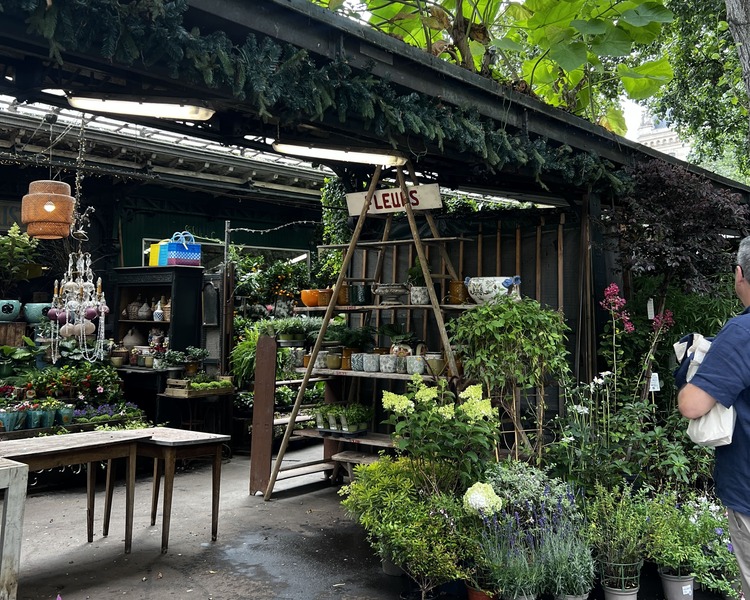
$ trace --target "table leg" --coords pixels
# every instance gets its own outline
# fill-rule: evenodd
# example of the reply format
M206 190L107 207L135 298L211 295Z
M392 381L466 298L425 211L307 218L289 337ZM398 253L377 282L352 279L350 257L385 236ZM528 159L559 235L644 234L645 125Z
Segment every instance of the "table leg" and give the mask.
M89 543L93 542L94 512L95 496L95 487L96 473L90 461L86 466L87 470L87 538Z
M125 551L126 554L130 553L132 542L133 519L134 513L134 498L135 486L136 464L136 443L131 443L129 455L127 457L126 494L126 512Z
M164 454L164 488L163 511L162 536L162 545L161 549L162 553L166 553L168 546L170 521L171 519L171 510L176 461L176 448L166 448Z
M113 473L114 464L112 459L108 459L107 462L106 476L105 493L104 519L103 522L103 535L104 537L108 536L110 522L114 483L114 471Z
M151 526L155 526L161 477L163 468L160 459L154 457L153 464L153 472L152 495L151 518Z
M212 530L211 537L212 541L216 541L217 537L218 525L220 490L221 469L222 449L221 445L217 445L215 451L213 462L212 475Z

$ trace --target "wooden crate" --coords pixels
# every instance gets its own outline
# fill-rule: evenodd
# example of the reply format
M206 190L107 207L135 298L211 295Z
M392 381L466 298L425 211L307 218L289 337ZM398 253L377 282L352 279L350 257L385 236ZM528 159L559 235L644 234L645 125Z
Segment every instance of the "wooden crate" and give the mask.
M195 390L189 389L189 379L170 379L167 379L167 386L164 393L167 396L183 398L192 398L230 394L234 393L234 387L227 387L204 390Z
M23 345L23 338L26 334L27 323L23 322L9 322L5 323L0 323L0 345L5 345L19 347Z

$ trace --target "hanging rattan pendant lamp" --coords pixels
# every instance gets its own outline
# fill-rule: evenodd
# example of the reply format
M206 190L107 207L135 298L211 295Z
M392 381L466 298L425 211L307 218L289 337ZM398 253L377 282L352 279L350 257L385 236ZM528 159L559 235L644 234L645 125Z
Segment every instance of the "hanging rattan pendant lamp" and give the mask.
M70 194L71 190L70 186L65 182L50 180L40 180L29 183L29 193L22 198L21 219L23 224L27 226L27 232L29 236L40 239L57 239L69 237L73 221L75 200Z

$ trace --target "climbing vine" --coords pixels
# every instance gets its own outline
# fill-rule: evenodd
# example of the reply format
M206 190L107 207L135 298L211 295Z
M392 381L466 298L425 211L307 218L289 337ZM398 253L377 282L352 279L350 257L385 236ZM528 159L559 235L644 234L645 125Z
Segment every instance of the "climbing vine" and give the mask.
M107 60L128 65L138 62L164 69L173 79L217 89L230 89L234 97L244 101L263 119L275 118L283 125L306 119L319 122L333 114L342 123L352 118L361 121L367 130L396 146L398 138L405 135L416 136L443 149L448 142L460 152L473 154L489 174L505 169L524 169L543 186L543 175L554 174L569 183L602 191L621 191L620 178L612 164L593 154L576 153L568 146L554 147L545 140L507 132L503 124L482 116L474 109L449 106L438 99L415 93L400 93L393 85L366 72L356 73L342 61L318 65L306 51L270 38L258 38L252 34L237 45L222 31L203 35L198 28L186 29L183 18L188 6L185 0L135 0L131 2L71 0L0 0L0 6L5 18L13 17L25 20L30 34L44 37L49 43L50 58L62 63L64 52L97 53Z

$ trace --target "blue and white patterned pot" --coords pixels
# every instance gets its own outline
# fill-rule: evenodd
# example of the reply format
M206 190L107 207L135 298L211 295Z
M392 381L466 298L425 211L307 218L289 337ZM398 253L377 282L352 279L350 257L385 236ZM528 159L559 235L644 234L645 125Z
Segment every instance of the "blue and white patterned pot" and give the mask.
M470 296L477 304L481 304L490 303L496 300L499 296L503 296L509 294L514 286L520 285L520 277L498 276L500 277L476 277L466 278L465 282Z

